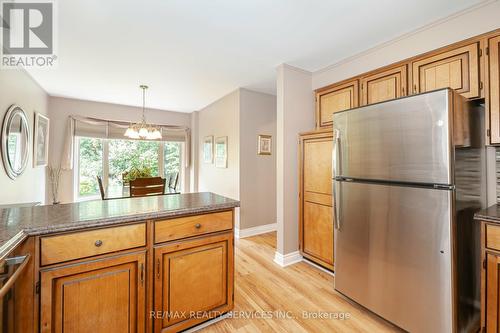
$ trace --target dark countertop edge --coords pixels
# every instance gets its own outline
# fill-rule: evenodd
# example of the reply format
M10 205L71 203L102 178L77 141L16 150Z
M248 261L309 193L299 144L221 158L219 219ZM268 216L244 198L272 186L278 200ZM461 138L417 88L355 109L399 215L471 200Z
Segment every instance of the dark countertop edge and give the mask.
M474 219L478 221L484 221L492 223L496 223L500 224L500 204L494 204L478 211L474 214Z
M474 217L474 219L479 221L483 221L487 222L500 224L500 218L493 217L485 215L479 214L475 214Z
M241 205L238 200L230 203L212 205L203 207L191 208L186 208L160 212L142 213L90 220L80 222L75 225L71 223L63 224L59 224L54 226L34 228L33 229L27 228L18 232L17 234L0 246L0 260L4 259L8 255L23 241L30 236L37 236L60 232L73 231L97 227L110 226L128 223L165 218L174 218L180 216L184 216L200 214L237 208Z

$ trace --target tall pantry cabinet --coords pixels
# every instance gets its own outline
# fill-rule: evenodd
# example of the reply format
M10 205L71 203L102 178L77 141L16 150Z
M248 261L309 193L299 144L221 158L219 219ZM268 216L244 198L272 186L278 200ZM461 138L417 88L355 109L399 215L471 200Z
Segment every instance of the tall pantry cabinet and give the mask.
M328 130L316 131L301 134L299 140L299 186L300 190L299 197L299 234L301 254L306 258L330 270L334 270L334 240L332 202L332 171L331 160L333 144L332 129Z

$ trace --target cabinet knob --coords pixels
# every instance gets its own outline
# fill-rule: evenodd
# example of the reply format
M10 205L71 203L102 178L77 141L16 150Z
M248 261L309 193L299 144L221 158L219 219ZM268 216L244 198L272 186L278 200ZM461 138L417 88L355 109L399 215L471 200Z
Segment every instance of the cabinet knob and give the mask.
M95 242L95 246L98 247L99 247L103 244L102 240L96 240Z
M201 224L199 223L198 222L195 226L196 229L200 229L201 228Z

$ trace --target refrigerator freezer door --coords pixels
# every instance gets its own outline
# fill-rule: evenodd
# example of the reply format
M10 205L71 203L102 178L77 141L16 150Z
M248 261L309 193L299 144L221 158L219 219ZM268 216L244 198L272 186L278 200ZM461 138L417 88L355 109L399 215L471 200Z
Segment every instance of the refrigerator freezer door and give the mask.
M340 204L342 208L341 225L340 230L336 230L335 251L335 289L345 295L391 322L410 332L452 332L452 286L450 233L452 191L374 184L341 182L342 198Z
M341 145L341 161L339 176L353 178L434 184L452 184L450 166L451 157L450 133L451 129L449 125L454 120L449 118L450 91L446 90L438 91L368 106L334 114L333 122L335 130L339 130Z

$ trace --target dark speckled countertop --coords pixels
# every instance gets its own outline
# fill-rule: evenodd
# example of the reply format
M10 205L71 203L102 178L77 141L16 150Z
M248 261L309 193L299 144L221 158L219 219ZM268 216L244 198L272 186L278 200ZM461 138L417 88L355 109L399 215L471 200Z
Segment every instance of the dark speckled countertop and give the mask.
M495 204L489 207L478 212L474 215L475 219L498 223L500 223L500 205Z
M125 222L138 221L150 219L164 218L208 212L239 207L239 201L234 200L211 193L188 193L182 194L135 198L128 198L102 201L100 200L57 205L0 209L0 259L6 255L28 236L39 235L58 232L82 229L92 227L119 224Z

